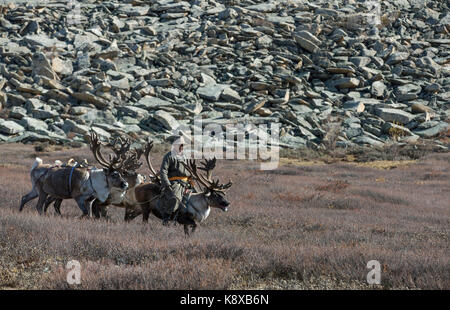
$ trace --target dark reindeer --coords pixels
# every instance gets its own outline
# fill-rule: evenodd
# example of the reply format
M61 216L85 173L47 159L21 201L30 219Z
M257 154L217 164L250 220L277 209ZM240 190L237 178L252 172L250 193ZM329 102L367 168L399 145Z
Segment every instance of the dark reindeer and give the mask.
M30 173L32 185L32 189L29 193L22 197L19 210L22 211L24 205L29 201L39 196L39 199L36 208L42 214L44 204L49 196L56 200L60 204L62 199L75 199L84 216L89 215L89 211L93 200L97 199L101 201L105 201L113 188L117 188L124 194L129 185L120 174L120 170L124 162L124 158L116 156L108 161L108 166L103 169L65 166L58 166L43 164L41 159L37 158L32 167Z
M225 191L232 186L231 180L226 184L219 184L218 180L212 181L211 176L216 163L216 158L210 160L206 160L202 163L202 167L197 169L196 160L191 160L185 164L186 169L190 172L194 179L199 183L202 188L200 192L191 193L186 201L186 208L180 208L176 217L176 222L180 224L184 225L184 231L186 235L194 232L198 223L206 220L209 215L212 208L218 208L223 211L227 211L229 204L225 197ZM158 183L159 177L159 173L154 170L148 156L146 156L149 167L152 173L151 178L153 182L137 186L135 190L137 196L142 202L140 211L143 213L143 218L144 222L148 222L149 215L152 214L158 218L162 219L162 210L159 202L161 195L161 189ZM206 171L206 176L198 172L198 169ZM138 211L132 215L139 214Z
M138 162L144 151L140 149L130 149L131 144L128 139L117 138L107 144L100 141L97 134L92 131L90 137L90 147L95 159L102 167L107 168L109 164L103 155L101 149L103 147L107 147L111 149L115 155L115 158L120 158L124 161L119 170L119 171L129 186L125 195L122 190L113 188L110 193L107 200L103 202L97 199L92 202L92 213L97 218L107 216L107 206L111 204L120 207L124 207L123 202L127 194L136 186L140 184L144 181L144 177L135 171L143 164ZM48 197L44 209L45 213L50 203L55 202L54 207L56 213L61 215L60 208L63 199L57 199L53 197Z

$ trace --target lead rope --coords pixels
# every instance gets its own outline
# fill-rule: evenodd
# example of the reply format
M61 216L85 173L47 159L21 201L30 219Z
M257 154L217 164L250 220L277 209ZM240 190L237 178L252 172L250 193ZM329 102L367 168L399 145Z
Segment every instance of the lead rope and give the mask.
M156 199L161 197L162 195L163 194L158 194L158 195L149 200L142 202L137 202L135 203L131 201L130 201L125 195L123 201L124 199L127 203L128 202L133 205L141 205L154 201Z

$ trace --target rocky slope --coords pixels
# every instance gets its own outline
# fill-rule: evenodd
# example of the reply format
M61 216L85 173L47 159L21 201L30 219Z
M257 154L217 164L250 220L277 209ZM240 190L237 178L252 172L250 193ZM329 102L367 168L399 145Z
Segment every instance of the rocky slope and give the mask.
M394 139L408 143L424 139L435 139L448 133L450 90L450 10L448 1L416 0L356 1L352 0L322 1L283 0L269 1L198 0L194 1L161 0L81 1L39 1L35 3L0 1L0 142L20 142L49 141L57 143L80 143L91 127L105 137L124 133L141 138L150 136L158 140L165 140L179 124L193 125L194 116L201 116L205 124L244 124L279 123L281 127L281 146L302 147L368 145L379 146Z

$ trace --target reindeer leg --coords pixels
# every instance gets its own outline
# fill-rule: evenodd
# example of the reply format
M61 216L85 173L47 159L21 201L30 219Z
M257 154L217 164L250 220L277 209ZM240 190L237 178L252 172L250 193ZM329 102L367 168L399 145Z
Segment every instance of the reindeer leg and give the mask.
M125 222L129 222L134 218L133 215L133 210L128 206L126 206L125 209L124 220Z
M189 228L188 229L189 225L185 224L184 227L184 231L186 236L189 236L190 235Z
M60 216L61 216L60 208L62 201L62 199L57 199L54 204L54 209L56 213Z
M48 194L44 192L40 192L42 193L39 193L39 199L37 203L36 208L39 214L42 214L43 212L43 206L47 198Z
M49 196L48 196L44 204L44 213L46 213L48 208L51 203L57 200L56 198Z
M130 207L127 206L125 209L125 213L124 220L127 222L129 222L138 216L142 213L138 208L134 208Z
M178 223L185 225L184 226L184 231L186 235L191 235L195 230L195 229L197 226L194 220L191 219L185 216L181 216L177 219ZM189 232L189 226L193 228L192 229L191 232Z
M146 206L142 206L143 216L143 221L144 223L148 223L148 221L150 213L150 206L144 205Z
M86 198L84 196L80 196L76 198L75 199L79 207L83 213L82 217L87 216L89 216L89 212L87 208L86 207Z
M89 197L89 198L85 200L85 207L87 207L89 217L92 217L92 205L95 200L96 200L95 197Z
M34 188L34 189L37 193L39 197L36 206L36 208L39 214L42 214L43 208L43 206L46 200L48 195L43 189L41 186L36 184Z
M48 196L44 204L43 209L44 214L46 214L48 207L54 200L53 201L53 197L49 196Z
M92 204L92 213L95 217L96 218L100 218L101 214L100 213L100 208L98 200L95 200Z
M197 223L196 225L195 221L193 225L191 225L191 233L192 235L195 231L197 227Z
M62 215L60 209L62 203L62 199L60 199L56 201L54 205L54 208L57 214L61 216Z
M106 219L109 219L108 214L108 206L104 205L106 206L101 206L100 209L100 216Z
M125 209L124 220L125 222L129 222L130 220L130 213L128 209L128 208Z
M38 194L35 188L33 186L33 188L28 194L24 195L21 199L21 203L19 209L19 211L22 211L25 204L34 199L38 197Z

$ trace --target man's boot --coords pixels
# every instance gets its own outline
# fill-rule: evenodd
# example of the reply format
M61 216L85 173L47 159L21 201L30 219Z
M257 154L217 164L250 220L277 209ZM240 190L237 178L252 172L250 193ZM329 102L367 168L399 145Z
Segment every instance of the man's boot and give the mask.
M170 223L168 222L171 221L172 214L173 214L176 207L177 201L175 197L171 197L166 203L166 207L164 211L164 213L162 217L162 224L166 226Z

